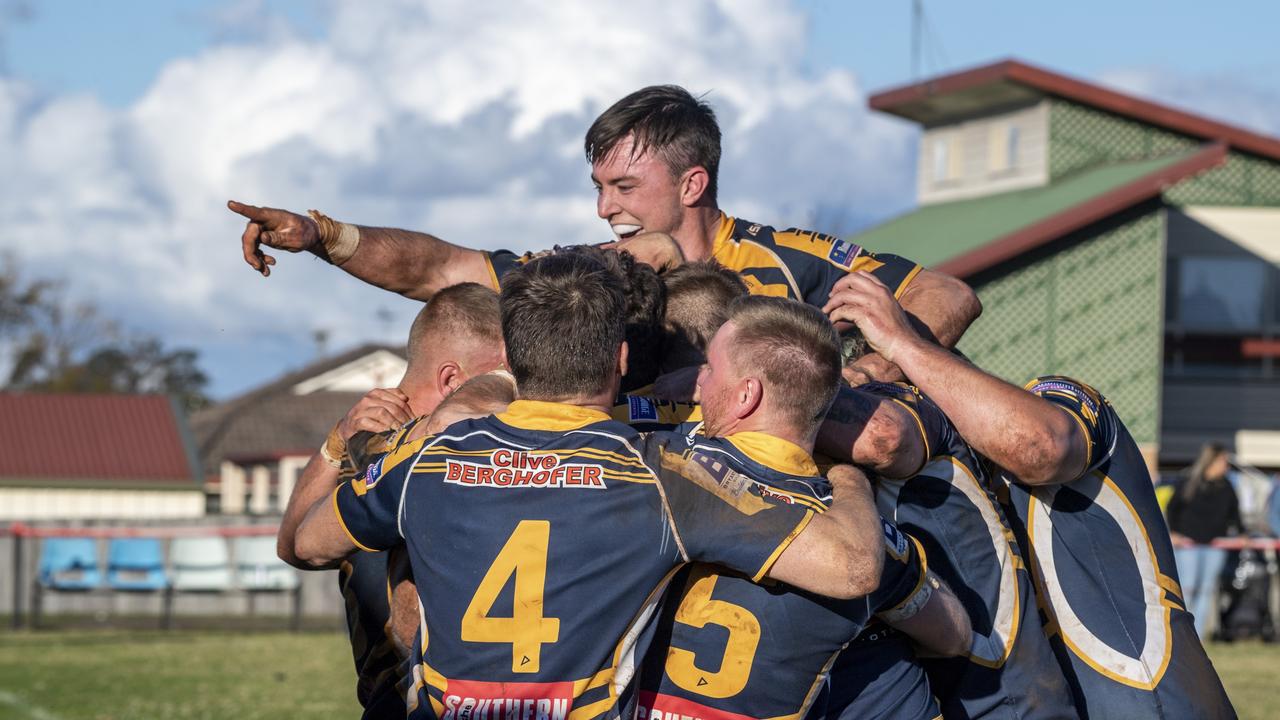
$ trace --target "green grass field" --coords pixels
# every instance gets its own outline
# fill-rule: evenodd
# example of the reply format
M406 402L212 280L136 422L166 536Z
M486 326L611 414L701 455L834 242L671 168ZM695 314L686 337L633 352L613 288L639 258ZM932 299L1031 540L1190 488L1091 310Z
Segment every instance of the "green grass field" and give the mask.
M333 632L300 634L188 632L54 631L35 633L0 633L0 720L126 720L339 718L359 716L350 657L345 636ZM1280 646L1246 643L1212 646L1209 650L1242 719L1277 718L1280 695L1274 684L1275 667L1280 666Z

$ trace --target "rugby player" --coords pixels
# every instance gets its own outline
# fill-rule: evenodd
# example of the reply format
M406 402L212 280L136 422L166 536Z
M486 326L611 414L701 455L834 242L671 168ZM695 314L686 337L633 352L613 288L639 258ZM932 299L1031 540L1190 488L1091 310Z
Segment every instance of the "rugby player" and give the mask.
M423 417L433 413L442 400L470 377L501 366L502 346L497 293L476 283L463 283L440 291L417 313L406 345L407 371L397 387L371 390L335 425L320 452L311 457L290 497L278 535L278 555L288 563L303 567L295 552L295 533L307 510L320 498L327 497L341 480L349 479L374 455L389 452L404 442ZM404 715L404 699L395 689L401 653L396 648L389 597L393 593L402 599L412 588L405 567L383 552L355 555L339 567L339 587L345 600L348 627L357 673L357 696L369 718Z
M705 469L607 416L627 364L622 294L605 266L585 254L562 254L538 258L513 273L502 289L501 310L506 356L521 397L500 415L462 422L392 452L312 507L297 534L296 553L311 566L327 566L357 551L407 545L422 609L415 683L417 708L444 718L547 717L629 717L635 708L634 665L652 642L652 617L663 590L678 568L691 561L717 562L757 579L768 577L822 595L851 599L875 589L883 563L883 542L867 480L850 466L832 469L834 501L826 512L766 501L762 486L752 481L721 483Z
M929 572L921 546L886 522L882 523L887 555L877 590L853 601L835 602L778 586L764 587L743 576L709 566L695 565L676 576L672 597L665 603L657 642L643 669L640 718L800 717L812 709L833 660L873 613L878 613L940 654L957 655L968 650L970 629L966 613L956 597ZM830 492L811 455L818 427L840 384L840 346L835 331L820 310L790 300L760 296L739 299L726 311L727 320L715 335L698 382L704 410L704 435L673 438L672 445L726 483L744 474L766 483L770 501L822 509Z
M775 231L772 227L731 217L719 210L717 196L721 133L711 107L676 86L651 86L630 94L605 111L588 130L584 145L598 192L597 213L610 224L622 250L630 246L644 260L648 233L661 233L673 239L688 262L713 258L744 276L753 293L792 297L822 307L836 282L851 270L873 271L893 287L901 302L943 345L952 346L982 309L975 295L964 283L894 255L876 255L844 240L804 230ZM266 276L275 261L261 246L293 252L309 251L368 283L414 298L426 299L441 288L463 281L488 282L497 288L502 274L518 263L515 254L503 251L491 253L454 245L426 233L339 223L313 210L311 218L278 209L254 207L230 200L229 208L249 219L241 244L246 263ZM869 378L890 379L897 372L872 353L861 360L861 369Z
M872 277L852 277L843 290L841 317L858 323L868 341L893 360L943 408L967 441L998 467L999 485L1025 555L1031 558L1039 596L1048 618L1047 629L1082 716L1090 718L1230 718L1236 716L1181 598L1173 550L1144 459L1118 415L1102 395L1084 383L1061 376L1039 377L1019 389L946 352L935 350L915 334L887 290Z

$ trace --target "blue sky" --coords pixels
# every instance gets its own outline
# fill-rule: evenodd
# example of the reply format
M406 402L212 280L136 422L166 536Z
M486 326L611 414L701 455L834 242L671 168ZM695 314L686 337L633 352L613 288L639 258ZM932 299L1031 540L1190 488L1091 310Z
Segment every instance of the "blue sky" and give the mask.
M910 1L655 0L645 4L580 0L492 4L463 0L231 0L96 2L0 0L0 164L0 250L14 251L34 273L62 275L76 293L132 327L199 350L219 398L243 391L314 359L313 331L327 330L334 350L365 341L402 340L415 304L374 290L308 257L286 257L267 281L251 273L239 258L239 222L221 206L227 197L299 210L314 206L344 220L425 229L464 244L521 250L603 237L578 143L593 116L624 93L646 84L672 81L709 94L726 130L721 195L729 212L782 226L838 217L848 231L902 211L912 205L914 128L866 110L866 94L911 80ZM1010 56L1279 135L1280 3L1258 2L1213 6L1192 2L935 2L927 2L923 74L945 72Z

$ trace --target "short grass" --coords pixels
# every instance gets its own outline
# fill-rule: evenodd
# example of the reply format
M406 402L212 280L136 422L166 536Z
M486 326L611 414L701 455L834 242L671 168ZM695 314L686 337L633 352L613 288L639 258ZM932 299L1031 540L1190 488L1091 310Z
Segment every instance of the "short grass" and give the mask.
M338 633L267 633L77 631L54 631L30 633L0 632L0 720L70 720L74 719L119 720L359 718L360 708L354 697L354 671L346 636Z
M0 720L122 720L356 718L360 710L354 698L354 677L346 637L336 632L308 633L180 631L168 633L154 631L59 630L33 633L0 631ZM1280 696L1272 678L1280 662L1280 646L1242 643L1210 646L1210 653L1242 719L1277 718Z

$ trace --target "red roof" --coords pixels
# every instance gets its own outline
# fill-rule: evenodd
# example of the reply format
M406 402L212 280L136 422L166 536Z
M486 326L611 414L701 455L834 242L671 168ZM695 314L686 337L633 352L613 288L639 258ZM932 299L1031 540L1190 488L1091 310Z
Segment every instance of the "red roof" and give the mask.
M884 91L869 97L870 108L926 123L940 111L937 101L948 96L954 97L956 109L1016 98L1013 90L1003 91L999 88L1014 86L1066 99L1204 140L1224 142L1234 148L1274 160L1280 160L1280 140L1116 91L1014 60L1005 61L934 78L918 83Z
M131 483L195 481L196 475L179 416L168 397L157 395L115 395L0 393L0 480L37 479Z

